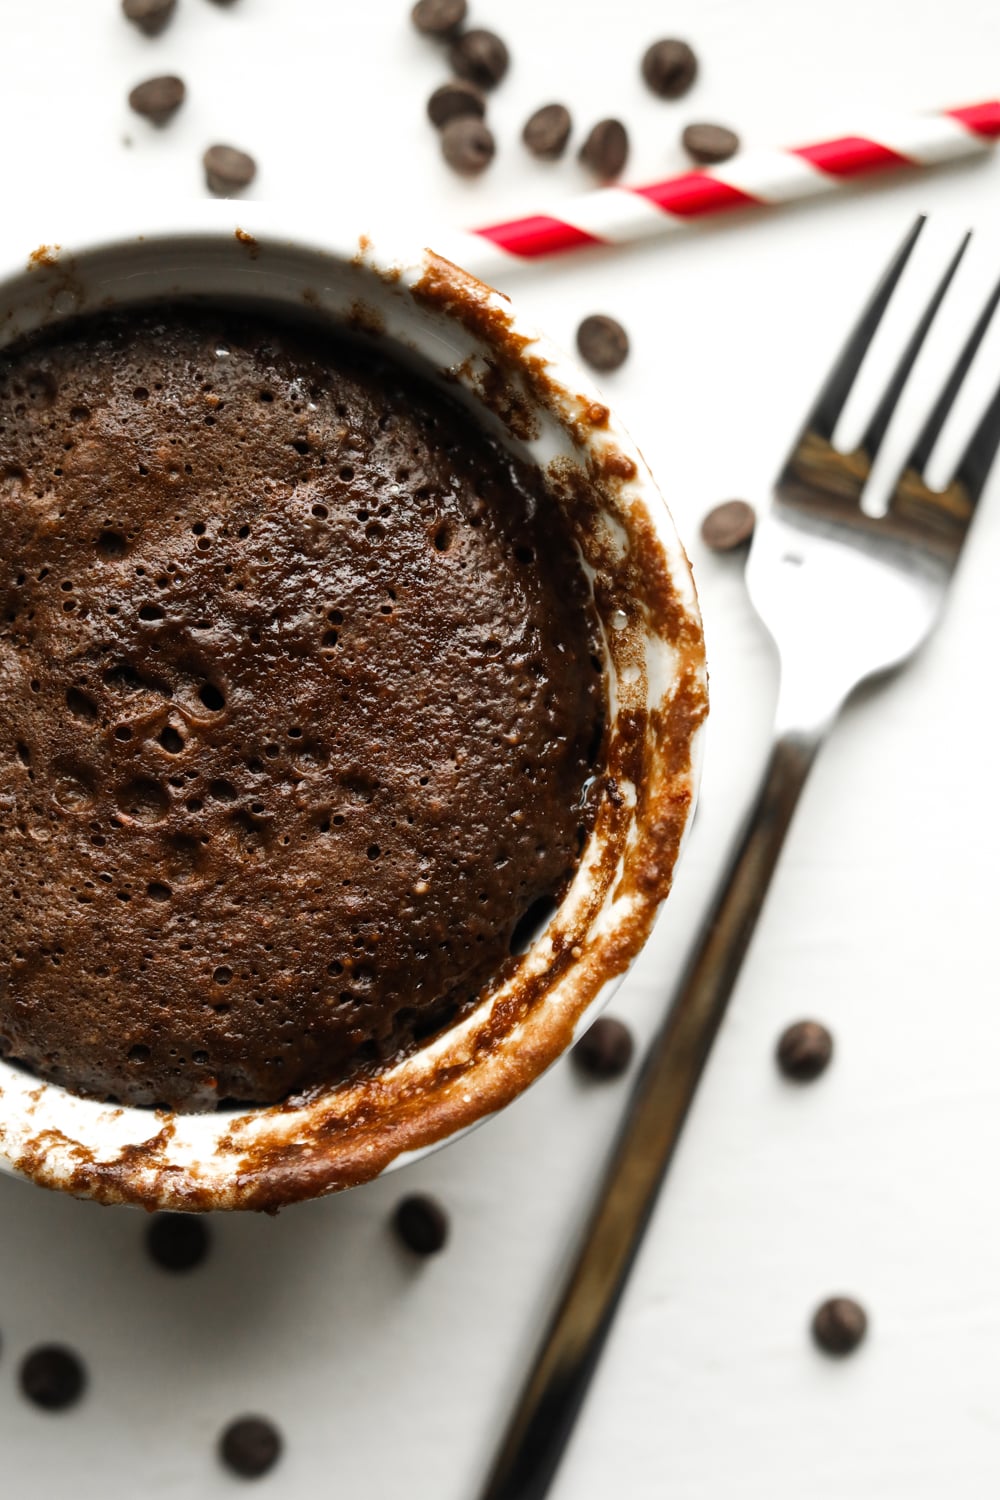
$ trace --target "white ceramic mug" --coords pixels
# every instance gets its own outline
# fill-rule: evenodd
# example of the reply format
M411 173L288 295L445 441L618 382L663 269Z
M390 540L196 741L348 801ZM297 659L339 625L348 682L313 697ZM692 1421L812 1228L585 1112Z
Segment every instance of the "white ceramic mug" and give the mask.
M508 1103L549 1066L606 1002L642 946L666 894L695 799L701 726L707 707L702 632L689 566L665 506L638 451L579 368L518 318L505 297L426 249L389 255L366 239L334 245L318 220L269 206L204 203L136 230L105 211L36 245L0 229L0 345L92 310L178 297L258 303L263 310L305 313L319 324L350 324L384 344L401 346L440 373L486 424L542 467L553 503L563 507L593 587L604 640L609 702L608 762L595 822L571 886L543 933L468 1015L383 1073L318 1090L305 1101L196 1115L128 1108L83 1097L0 1062L0 1168L48 1186L104 1201L183 1210L254 1208L271 1210L363 1181L456 1137Z

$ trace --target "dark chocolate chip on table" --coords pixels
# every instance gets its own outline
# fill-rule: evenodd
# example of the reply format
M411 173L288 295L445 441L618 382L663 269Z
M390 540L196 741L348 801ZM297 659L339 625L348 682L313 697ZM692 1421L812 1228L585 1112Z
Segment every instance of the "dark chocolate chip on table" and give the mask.
M466 32L455 41L449 51L449 59L454 72L483 89L490 89L497 85L507 73L510 61L508 49L502 39L494 33L481 28L475 28Z
M755 524L755 514L752 506L742 500L731 500L722 503L709 511L702 522L701 535L706 546L715 551L731 551L751 540Z
M247 153L227 145L218 144L212 146L204 153L203 162L207 186L212 193L218 196L229 196L249 186L256 174L256 162Z
M189 1271L201 1263L208 1253L210 1242L208 1227L202 1218L193 1214L175 1213L163 1213L155 1216L148 1226L146 1239L147 1249L152 1259L164 1269L175 1272Z
M610 180L621 174L628 156L629 143L626 129L622 122L612 117L600 121L592 127L579 152L579 158L582 164L603 180Z
M776 1052L777 1062L783 1074L790 1079L801 1082L812 1081L821 1075L827 1067L833 1054L833 1038L827 1028L818 1022L805 1020L795 1023L784 1030L778 1042Z
M148 79L133 88L128 97L129 104L133 111L147 118L156 125L163 125L169 120L185 99L186 89L183 80L175 75L163 75Z
M398 1238L406 1248L417 1255L426 1256L437 1253L443 1249L447 1241L449 1229L448 1217L441 1205L428 1195L412 1194L401 1200L397 1206L393 1218L393 1225Z
M453 169L463 175L477 175L489 165L495 154L495 142L492 133L483 120L470 116L463 116L448 123L441 131L441 147L444 158Z
M432 123L440 129L455 119L466 117L484 118L486 110L485 97L475 85L465 80L456 79L442 84L430 96L427 106L427 113Z
M867 1314L861 1305L851 1297L837 1296L824 1301L815 1312L812 1322L812 1331L815 1342L826 1353L841 1356L851 1353L859 1346L865 1337L868 1326Z
M530 152L540 159L553 160L562 156L568 141L572 125L570 113L566 107L558 103L552 103L541 107L530 116L522 131L522 140Z
M634 1040L630 1029L621 1021L611 1017L599 1017L574 1047L571 1054L575 1064L584 1072L594 1078L608 1080L620 1077L629 1068L634 1052Z
M715 164L723 162L735 155L739 149L740 141L736 133L727 127L706 122L689 124L682 133L682 144L687 153L696 161L703 164Z
M697 76L698 66L696 55L686 42L676 39L661 39L650 45L643 56L641 68L643 78L651 90L661 98L676 99L687 93Z
M411 18L416 29L425 35L438 38L450 38L456 35L465 20L467 13L467 0L418 0L411 10Z
M23 1393L34 1404L46 1410L55 1411L66 1409L78 1401L86 1387L86 1373L81 1360L74 1352L60 1345L45 1345L30 1351L22 1362L20 1373L20 1382Z
M623 364L629 353L629 340L626 331L618 321L608 315L595 314L587 317L579 324L576 337L577 347L582 358L593 368L602 372L609 372L617 369Z
M243 1478L255 1478L263 1475L273 1468L281 1454L283 1443L281 1435L275 1425L265 1418L257 1416L246 1416L232 1422L222 1433L219 1440L219 1455L223 1463L233 1472Z
M122 0L122 9L125 16L147 35L156 35L168 24L176 7L177 0Z

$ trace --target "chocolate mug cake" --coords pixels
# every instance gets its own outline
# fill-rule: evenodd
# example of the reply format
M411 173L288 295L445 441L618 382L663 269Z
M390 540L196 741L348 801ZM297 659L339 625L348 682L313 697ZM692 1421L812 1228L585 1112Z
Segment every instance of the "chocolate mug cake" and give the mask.
M211 204L169 210L137 229L130 205L106 205L25 245L14 222L0 232L0 519L0 860L4 923L0 930L0 1172L108 1204L179 1210L274 1210L364 1182L446 1144L519 1097L578 1037L628 972L669 892L696 793L707 696L703 637L690 565L643 455L583 372L498 292L435 250L333 235L323 209ZM222 390L227 360L255 378ZM389 780L389 727L399 736L397 779ZM120 371L86 374L102 348ZM420 855L443 877L423 890ZM406 710L410 682L432 712Z
M230 1099L266 1105L369 1072L398 1058L464 1013L508 966L521 929L565 891L589 826L589 787L599 763L606 704L597 619L577 550L537 480L440 388L374 349L250 313L176 304L91 315L0 352L0 1050L45 1078L96 1098L196 1112Z

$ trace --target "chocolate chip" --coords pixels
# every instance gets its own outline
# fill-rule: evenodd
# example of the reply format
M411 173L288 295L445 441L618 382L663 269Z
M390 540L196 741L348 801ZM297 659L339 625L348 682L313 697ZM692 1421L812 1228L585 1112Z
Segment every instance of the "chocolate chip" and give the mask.
M204 153L203 162L207 186L212 193L219 196L229 196L247 187L253 180L256 174L256 163L249 154L227 145L213 145Z
M483 118L486 111L486 101L481 91L473 84L463 80L452 80L438 87L429 98L426 111L432 123L439 129L456 119L467 117Z
M454 72L483 89L490 89L496 86L507 73L510 59L508 49L500 37L487 30L479 28L467 31L454 42L449 53L449 59Z
M628 1070L634 1052L634 1041L631 1031L623 1022L611 1017L600 1017L587 1031L573 1049L571 1054L576 1065L591 1077L603 1080L617 1079Z
M627 159L629 147L628 136L624 125L618 119L608 118L600 121L594 125L580 149L579 156L581 163L603 180L615 178L621 173Z
M418 0L411 12L411 18L416 29L425 35L438 38L450 38L456 35L467 15L467 0Z
M582 358L594 369L604 372L616 370L623 364L629 353L629 340L625 329L612 317L601 314L587 316L579 325L576 336L577 348Z
M724 126L707 123L691 123L682 132L682 146L695 161L705 164L714 164L724 162L736 154L740 145L739 138L735 132Z
M220 1435L218 1451L222 1462L237 1475L246 1478L259 1477L271 1470L282 1453L283 1442L280 1432L269 1420L256 1416L246 1416L232 1422Z
M844 1295L827 1299L816 1311L812 1321L812 1331L815 1342L821 1349L830 1354L841 1356L851 1353L861 1344L867 1332L868 1320L866 1312L857 1301Z
M653 43L644 54L641 67L642 75L650 89L661 98L675 99L684 95L692 86L698 71L697 58L688 43L675 39L662 39Z
M826 1027L815 1021L801 1021L790 1026L783 1032L777 1044L776 1055L778 1064L783 1074L790 1079L802 1082L812 1081L825 1071L831 1059L833 1051L833 1039Z
M176 7L176 0L122 0L122 9L125 16L147 35L152 36L162 31L170 20Z
M202 1218L192 1214L180 1213L163 1213L156 1216L148 1226L146 1238L147 1249L153 1260L164 1269L175 1272L182 1272L192 1269L203 1261L208 1253L210 1242L208 1227Z
M137 113L147 118L157 125L164 125L184 101L187 90L182 79L174 75L163 75L146 80L133 88L128 97L129 106Z
M46 1345L30 1351L22 1363L20 1373L21 1388L26 1397L36 1405L50 1411L63 1410L76 1403L86 1387L86 1372L78 1356L64 1346Z
M483 120L470 116L464 116L448 123L441 131L441 147L444 158L454 170L464 175L475 175L483 171L491 162L495 154L495 143L493 135Z
M714 507L704 518L701 529L701 536L706 546L715 551L731 551L747 543L752 536L755 524L755 512L747 502L740 500L731 500Z
M440 1252L446 1244L449 1231L449 1223L447 1215L439 1203L428 1195L414 1194L402 1199L394 1212L393 1223L397 1236L405 1247L416 1255L427 1256Z
M569 138L572 123L569 111L562 104L554 103L540 108L533 113L524 126L522 133L523 142L531 153L540 159L553 160L562 156Z

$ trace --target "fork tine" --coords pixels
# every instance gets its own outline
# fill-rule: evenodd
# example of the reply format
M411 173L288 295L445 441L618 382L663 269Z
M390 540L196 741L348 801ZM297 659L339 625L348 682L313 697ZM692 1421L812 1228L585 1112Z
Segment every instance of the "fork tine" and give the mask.
M944 387L915 442L905 465L916 474L923 475L944 424L1000 302L1000 280L996 286L960 353ZM992 452L986 466L992 459Z
M827 440L831 441L836 424L873 337L903 272L926 220L925 215L920 214L882 278L829 375L806 422L806 429Z
M1000 446L1000 384L993 396L973 434L957 469L954 478L962 485L972 505L978 500L984 487L995 457Z
M972 238L970 230L965 236L940 280L926 309L904 350L889 382L868 424L860 445L870 461L875 459L897 404L936 315Z

